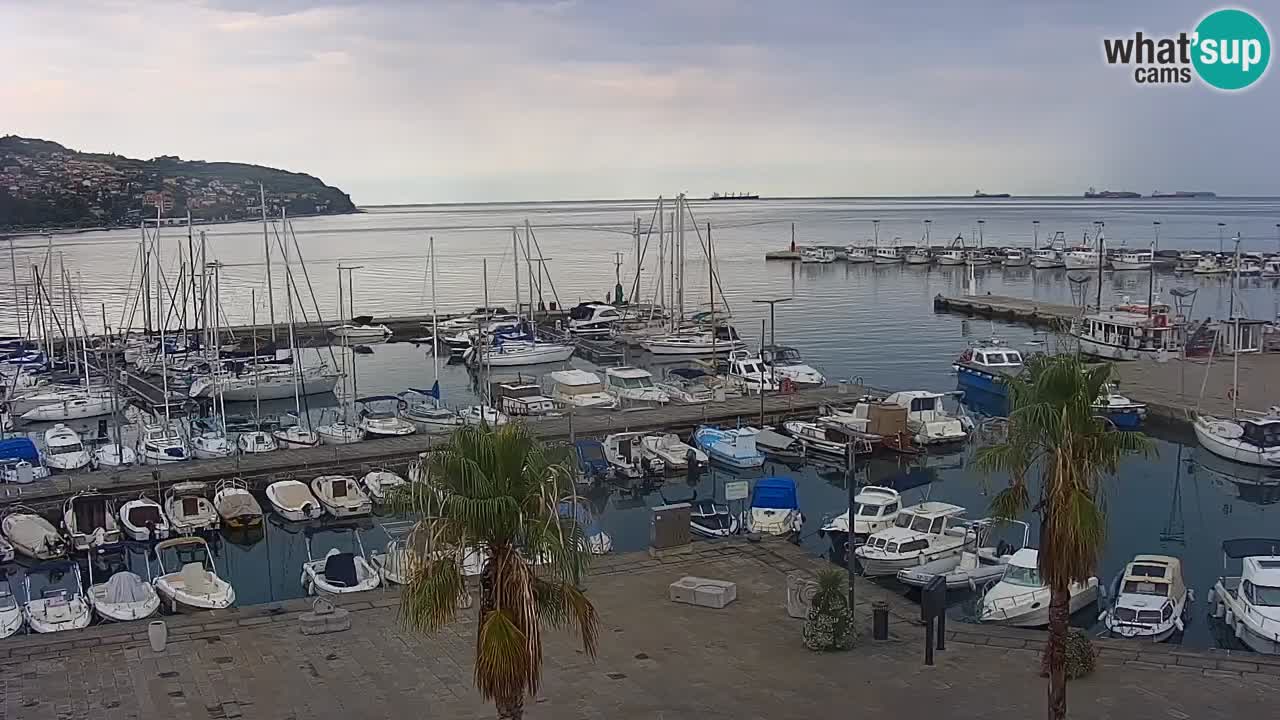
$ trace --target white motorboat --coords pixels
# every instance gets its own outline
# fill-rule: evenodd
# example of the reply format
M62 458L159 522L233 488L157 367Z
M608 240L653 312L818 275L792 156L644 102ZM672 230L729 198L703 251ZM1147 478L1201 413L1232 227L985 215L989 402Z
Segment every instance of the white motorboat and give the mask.
M471 405L461 409L459 415L466 425L487 425L495 427L507 424L511 420L506 414L486 405Z
M789 382L795 386L814 387L823 385L826 379L819 371L804 362L799 351L790 346L766 345L761 350L760 356L768 369L771 379L783 385Z
M1149 250L1140 250L1136 251L1123 252L1111 257L1111 267L1117 271L1126 271L1149 270L1154 266L1154 253Z
M605 456L616 475L628 478L639 478L645 476L645 466L648 465L655 473L659 473L665 468L660 461L650 460L646 462L642 454L640 439L644 433L636 432L625 432L607 435L603 441Z
M683 405L706 403L725 399L726 391L724 380L706 369L694 367L695 368L674 368L667 370L663 382L656 384L668 397L671 402Z
M356 402L361 406L358 413L358 425L367 437L371 439L409 435L418 431L415 425L397 414L400 400L397 396L371 396L360 398Z
M846 461L851 444L856 453L869 453L872 449L870 440L845 427L830 423L791 420L783 423L782 428L786 433L797 439L807 455L813 457L823 456L830 459Z
M16 634L22 628L24 621L22 610L12 592L10 583L6 580L0 583L0 640Z
M405 540L392 538L387 544L383 553L370 553L370 562L379 572L383 581L395 584L404 585L412 581L414 573L420 569L421 563L416 552L409 547ZM459 558L458 563L464 577L473 578L480 575L488 558L488 553L481 548L469 546L466 553ZM442 550L433 554L438 558L443 557Z
M740 527L738 518L731 514L727 505L715 503L712 498L695 499L691 504L690 529L694 534L710 538L725 537L736 534Z
M296 424L272 431L272 436L281 449L292 449L316 447L321 444L321 439L318 433L300 424Z
M650 372L641 368L629 366L606 368L605 375L605 391L616 399L619 405L626 407L642 405L658 405L667 403L669 399L665 392L655 386Z
M197 459L212 459L228 457L234 453L235 446L221 430L206 430L192 439L192 451Z
M295 480L281 480L271 483L266 490L267 499L279 514L287 520L298 522L320 518L324 513L324 509L305 483Z
M986 592L982 600L981 621L1020 627L1040 627L1049 624L1050 589L1041 579L1038 567L1038 551L1031 548L1024 548L1014 553L1006 564L1004 573L999 581ZM1097 600L1098 582L1096 577L1090 577L1086 583L1073 583L1070 587L1069 612L1073 614Z
M859 246L850 245L845 247L844 252L844 258L846 262L857 264L873 263L873 259L870 248Z
M261 430L253 430L247 432L243 432L238 435L236 442L237 449L242 454L257 454L269 452L273 452L278 449L278 445L272 434Z
M91 463L92 457L82 444L79 434L64 424L59 423L44 432L45 451L44 456L46 466L59 471L71 471L86 467Z
M361 479L361 483L372 500L376 502L384 502L396 488L407 486L407 481L396 473L383 469L374 469L364 475Z
M18 505L9 508L0 523L0 530L19 554L38 560L51 560L65 556L68 550L66 541L57 531L52 524L29 507Z
M571 334L578 337L597 338L606 338L611 335L616 324L624 319L624 314L612 305L597 303L581 303L570 310L568 329Z
M968 535L967 523L962 519L966 509L956 505L938 502L925 502L900 510L892 526L871 534L865 543L854 551L865 575L872 577L894 575L900 570L947 558L958 560Z
M721 325L714 330L686 329L642 340L640 345L654 355L716 355L743 349L746 345L732 326Z
M764 464L765 454L756 448L756 438L758 431L752 428L723 429L704 426L696 430L693 438L695 446L704 451L710 460L735 468L758 468Z
M965 545L958 558L950 557L899 570L896 577L899 582L905 585L923 589L937 577L942 576L949 590L974 590L985 588L998 581L1004 575L1005 567L1016 551L1028 545L1030 532L1029 526L1026 522L985 519L969 524ZM1008 523L1022 527L1022 532L1017 545L1013 545L1001 539L995 539L996 531Z
M499 335L494 340L492 345L477 352L477 348L473 347L464 352L464 360L472 365L483 364L490 367L512 367L567 362L576 350L575 345L537 341L515 340L505 340Z
M1010 248L1005 248L1002 254L1001 262L1004 267L1025 267L1031 264L1031 256L1029 252L1021 248L1012 247Z
M285 399L301 395L319 395L333 392L340 378L339 374L324 366L305 368L298 373L288 364L261 364L245 368L236 373L222 372L200 376L193 379L188 391L189 397L196 399L212 399L221 395L224 402L244 402Z
M859 489L854 498L853 546L862 545L871 534L891 527L901 508L901 498L899 492L892 488L880 486L866 486ZM829 536L835 558L846 558L848 550L849 528L849 510L825 521L818 531L821 536Z
M1264 467L1280 467L1280 412L1258 417L1222 418L1196 414L1193 426L1197 438L1201 445L1213 454L1235 462Z
M365 432L360 426L346 422L341 415L335 415L332 422L322 423L316 426L315 430L323 445L340 445L356 443L365 439Z
M578 369L556 371L549 374L550 387L549 396L558 404L580 408L612 408L617 402L616 398L606 390L599 377L594 373Z
M1280 540L1256 538L1230 539L1223 542L1224 567L1228 560L1240 560L1242 574L1235 576L1224 575L1219 577L1207 598L1211 615L1222 622L1246 647L1261 654L1280 655Z
M902 263L905 257L905 249L897 246L880 246L874 248L872 254L873 260L875 264L895 264Z
M13 545L0 533L0 563L9 562L15 558L16 551Z
M907 409L907 418L908 428L913 434L913 440L916 444L925 446L961 442L967 439L974 428L974 423L967 417L952 415L943 406L944 394L925 391L901 391L890 394L883 402Z
M836 255L835 251L828 248L817 247L803 248L800 253L802 264L826 264L833 263L836 259Z
M312 551L312 534L308 531L306 535L308 561L303 564L301 582L308 595L325 594L346 594L376 589L380 583L380 572L370 564L357 528L353 527L338 528L350 530L357 552L347 552L332 546L319 560L315 558Z
M435 432L448 431L464 424L456 411L440 406L438 380L431 390L423 390L411 388L398 394L398 412L401 417L415 424L423 426L426 432Z
M323 475L313 479L310 484L310 489L323 508L332 516L340 518L371 514L372 510L372 503L367 495L361 490L353 477L342 475Z
M799 508L795 481L786 477L766 477L756 482L751 493L750 504L746 513L745 524L748 532L770 535L784 535L797 534L801 531L804 521L804 517Z
M55 560L36 565L26 570L24 581L26 601L23 605L23 615L28 627L35 633L48 633L85 628L91 623L92 613L81 590L83 586L79 566L76 562L67 560Z
M1139 638L1155 642L1163 642L1176 632L1181 631L1188 616L1192 594L1183 581L1181 562L1178 558L1162 555L1137 555L1121 572L1109 594L1109 606L1102 612L1100 620L1111 634L1127 638Z
M178 535L189 535L197 532L214 530L219 527L220 519L214 506L206 496L207 486L202 482L182 482L174 485L165 493L163 505L174 533Z
M121 534L117 521L114 501L110 497L93 490L86 490L67 499L63 506L63 525L74 551L86 552L103 546L120 542Z
M227 528L234 529L257 527L262 524L264 515L261 505L251 492L247 483L237 478L229 478L220 481L216 484L212 503L220 518Z
M139 497L125 502L119 509L120 527L125 536L132 540L138 541L161 540L167 539L171 534L171 528L160 504L141 494Z
M529 383L513 382L498 384L493 400L501 410L510 417L521 418L536 417L550 415L556 411L556 402L543 394L540 385Z
M725 375L729 383L733 384L746 394L778 391L778 385L773 376L771 371L758 356L753 356L745 350L737 350L730 353L727 368Z
M386 324L372 324L372 318L356 317L354 322L328 327L328 333L349 343L377 343L384 342L392 336L393 332Z
M1035 269L1050 269L1063 268L1067 265L1059 250L1049 247L1035 250L1031 259L1031 266Z
M117 548L106 554L90 557L88 564L89 570L89 585L86 595L89 606L105 621L127 622L146 618L157 612L160 606L159 595L149 580L144 581L140 576L127 570L127 563L124 548ZM106 578L96 576L95 572L100 565Z
M683 471L687 469L691 458L696 467L705 467L708 462L708 458L705 452L684 442L674 433L648 434L640 438L640 445L642 456L651 462L655 460L661 462L668 471Z
M152 581L158 593L172 611L187 610L207 610L227 608L235 603L235 592L230 583L218 576L212 554L206 541L197 536L171 539L157 544L155 551L161 574ZM171 552L174 558L166 563L167 551Z
M29 422L51 422L96 417L110 414L112 410L112 399L109 394L105 396L95 393L83 393L78 396L66 398L59 401L35 406L21 415L22 420Z
M174 424L170 423L155 423L144 425L139 440L139 454L145 464L162 464L190 460L191 454L185 440Z
M126 446L114 443L97 446L93 453L94 462L101 468L111 468L132 466L136 463L137 457L134 450Z
M1066 269L1071 270L1097 270L1100 266L1100 253L1096 250L1085 247L1077 247L1065 251L1062 255Z

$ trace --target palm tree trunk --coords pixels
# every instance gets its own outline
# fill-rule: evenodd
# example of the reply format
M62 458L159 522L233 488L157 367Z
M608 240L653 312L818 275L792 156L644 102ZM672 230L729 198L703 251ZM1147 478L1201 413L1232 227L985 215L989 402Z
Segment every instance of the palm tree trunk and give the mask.
M1067 715L1066 662L1065 650L1070 614L1070 589L1066 583L1054 583L1051 587L1051 594L1049 612L1049 637L1046 649L1048 657L1048 720L1065 720Z

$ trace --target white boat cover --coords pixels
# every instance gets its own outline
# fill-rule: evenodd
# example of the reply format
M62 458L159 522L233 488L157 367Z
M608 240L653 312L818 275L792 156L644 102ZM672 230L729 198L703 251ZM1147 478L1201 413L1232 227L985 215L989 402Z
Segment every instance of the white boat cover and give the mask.
M44 548L59 541L59 535L52 525L42 517L36 515L23 513L11 515L5 518L3 525L4 533L15 545L26 548Z
M122 604L147 601L151 596L146 584L138 575L127 571L122 571L113 575L106 584L105 601L112 604Z
M272 484L270 488L276 498L283 507L293 510L299 509L308 504L313 503L315 499L306 485L299 482L278 482Z
M217 498L218 512L225 518L253 516L258 516L263 514L261 507L255 498L249 493L233 492L235 493L224 493Z

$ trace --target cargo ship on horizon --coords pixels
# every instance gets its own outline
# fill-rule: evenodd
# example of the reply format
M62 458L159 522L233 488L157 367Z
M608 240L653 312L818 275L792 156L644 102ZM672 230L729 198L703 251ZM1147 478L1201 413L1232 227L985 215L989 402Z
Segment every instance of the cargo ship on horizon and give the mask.
M727 193L723 194L716 192L711 195L709 200L757 200L761 198L758 194L750 193L738 193L740 194Z
M1012 198L1011 194L1007 193L985 193L980 190L976 190L973 195L974 198Z
M1098 191L1091 187L1084 193L1083 197L1087 199L1131 199L1143 197L1140 193L1128 191L1116 191L1106 190Z
M1175 199L1194 198L1217 198L1216 193L1209 191L1185 191L1163 192L1157 190L1152 192L1150 197L1155 198L1171 198Z

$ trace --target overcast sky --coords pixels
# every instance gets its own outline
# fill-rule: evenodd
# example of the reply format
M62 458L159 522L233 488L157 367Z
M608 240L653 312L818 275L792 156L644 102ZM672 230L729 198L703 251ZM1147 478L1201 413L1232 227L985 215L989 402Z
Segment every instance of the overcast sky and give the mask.
M1181 0L1153 2L905 2L700 0L459 2L262 0L68 1L0 0L0 132L52 139L75 149L256 163L311 173L350 192L357 203L613 198L749 190L772 196L970 194L974 189L1019 194L1079 194L1089 185L1138 191L1210 188L1222 194L1278 195L1280 80L1273 71L1250 91L1226 95L1200 86L1140 87L1128 70L1104 65L1102 37L1189 30L1213 5Z

